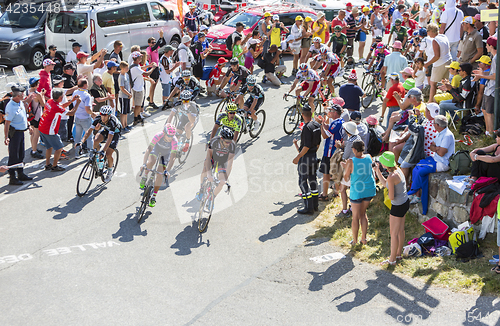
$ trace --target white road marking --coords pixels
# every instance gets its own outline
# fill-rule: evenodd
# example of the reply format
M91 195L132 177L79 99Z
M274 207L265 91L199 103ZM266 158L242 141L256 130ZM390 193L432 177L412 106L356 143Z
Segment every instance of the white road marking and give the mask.
M325 254L327 255L317 256L309 259L317 263L322 263L334 260L338 260L346 257L345 255L339 252L334 252L336 253Z

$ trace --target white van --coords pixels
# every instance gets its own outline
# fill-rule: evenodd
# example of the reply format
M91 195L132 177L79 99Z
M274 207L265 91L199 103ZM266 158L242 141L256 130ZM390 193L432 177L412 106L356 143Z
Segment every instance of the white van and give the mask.
M158 30L163 29L166 43L177 47L180 43L182 32L181 24L174 17L173 11L169 11L162 5L160 0L142 0L138 1L118 1L114 3L108 2L104 4L98 2L94 4L90 3L78 4L68 10L48 14L45 30L45 41L47 45L53 44L57 46L58 50L67 54L72 48L73 42L79 42L82 46L81 50L90 53L94 53L104 48L108 49L108 53L113 52L113 45L116 40L122 41L124 45L122 52L124 60L130 53L130 47L134 45L140 45L142 50L149 46L147 42L149 37L159 38Z
M321 11L325 13L326 20L330 21L337 16L339 11L346 8L346 3L350 2L361 10L361 6L369 6L369 2L364 0L285 0L288 2L296 3L304 5L309 7L317 11Z

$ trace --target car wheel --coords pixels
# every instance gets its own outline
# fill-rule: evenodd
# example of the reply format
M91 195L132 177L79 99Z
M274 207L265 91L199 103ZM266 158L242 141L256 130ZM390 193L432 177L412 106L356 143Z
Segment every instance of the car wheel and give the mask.
M179 48L177 47L179 46L181 41L179 37L177 36L173 36L171 40L170 45L175 48Z
M44 54L43 50L39 48L36 48L32 50L30 57L29 68L34 70L42 68Z

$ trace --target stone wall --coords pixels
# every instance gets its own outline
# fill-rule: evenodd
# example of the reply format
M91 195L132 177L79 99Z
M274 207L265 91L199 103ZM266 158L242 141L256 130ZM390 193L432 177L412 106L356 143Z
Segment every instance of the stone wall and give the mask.
M451 189L449 187L446 181L453 178L448 172L430 173L429 186L429 208L426 216L422 214L422 207L421 203L415 205L411 205L410 212L418 216L419 222L423 222L436 215L451 227L454 227L464 222L469 220L469 214L472 201L472 197L468 196L469 190L464 190L463 196Z

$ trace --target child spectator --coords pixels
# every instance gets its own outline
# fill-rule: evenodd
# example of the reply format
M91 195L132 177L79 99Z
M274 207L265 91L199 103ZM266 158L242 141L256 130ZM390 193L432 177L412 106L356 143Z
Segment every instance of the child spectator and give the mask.
M419 88L421 90L423 89L425 81L425 72L423 68L425 60L423 58L419 57L415 60L413 79L414 77L415 81L415 87Z
M132 97L130 81L128 73L129 69L128 63L123 60L120 64L120 74L118 78L119 89L118 99L120 107L120 118L123 129L126 132L130 131L131 128L128 126L128 122L127 118L131 111L130 106L130 100Z
M236 36L235 38L235 42L233 46L232 55L233 58L237 58L239 62L239 66L240 65L244 66L245 62L244 55L245 53L243 48L241 44L241 38L240 36Z

